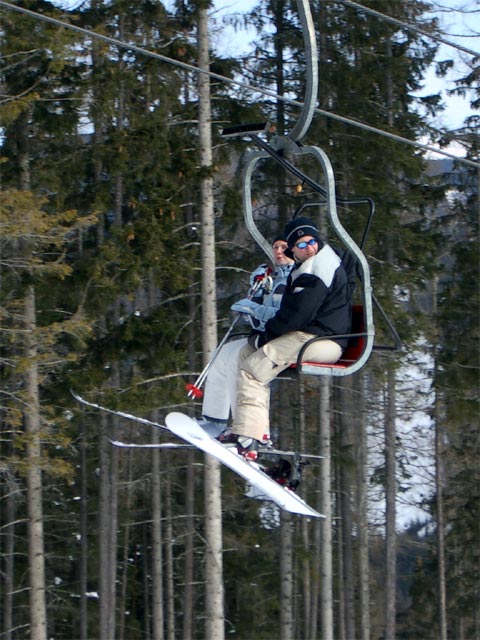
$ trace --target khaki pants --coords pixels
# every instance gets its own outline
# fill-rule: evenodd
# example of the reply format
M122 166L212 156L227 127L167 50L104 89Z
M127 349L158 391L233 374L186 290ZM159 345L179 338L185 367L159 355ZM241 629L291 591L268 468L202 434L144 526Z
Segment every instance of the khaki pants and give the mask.
M296 363L298 354L303 345L315 336L302 332L291 332L269 342L260 349L254 350L248 343L239 353L239 367L237 383L237 404L234 412L232 429L234 433L249 436L261 441L265 434L269 436L270 432L269 420L270 390L269 383L292 364ZM342 351L340 346L332 340L325 339L314 342L306 351L304 359L318 363L333 364L340 358Z

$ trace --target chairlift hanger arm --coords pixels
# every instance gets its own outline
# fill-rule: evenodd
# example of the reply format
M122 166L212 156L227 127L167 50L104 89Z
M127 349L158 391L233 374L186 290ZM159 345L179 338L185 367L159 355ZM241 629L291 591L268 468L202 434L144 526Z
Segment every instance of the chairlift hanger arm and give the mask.
M287 159L274 147L255 133L250 133L249 136L255 143L258 146L288 171L307 184L315 191L323 195L326 199L330 219L336 231L346 246L356 254L360 261L365 258L359 248L355 249L356 245L344 229L339 220L336 210L335 203L340 201L335 194L333 172L331 165L325 153L319 147L306 147L295 145L289 141L289 150L298 154L310 154L315 156L319 160L327 179L327 189L305 174ZM375 210L374 201L369 197L352 199L358 202L362 201L370 203L370 214L366 231L362 239L363 245L366 238L366 234L370 227L373 214ZM364 272L368 271L368 267L365 263ZM260 157L256 155L255 161ZM247 177L251 178L251 174Z
M325 197L327 193L326 189L314 180L305 174L288 160L284 156L282 152L278 150L268 142L262 139L258 134L267 130L269 126L266 123L247 125L227 128L222 131L222 136L227 137L240 136L247 135L256 145L262 149L284 168L318 193ZM361 204L368 204L369 208L369 217L359 246L363 248L370 230L375 210L375 203L372 198L365 196L366 197L341 198L336 196L335 199L338 204L346 205ZM292 142L289 142L289 146L292 146Z
M403 347L402 341L396 329L384 310L380 303L372 291L372 297L373 303L381 315L389 330L394 341L394 345L374 345L373 348L378 351L401 351Z
M318 50L315 30L315 26L311 12L309 0L296 0L297 8L302 30L304 45L305 69L305 96L302 106L301 112L297 121L288 135L288 138L294 142L299 142L305 135L309 128L315 112L318 89L319 78L318 67ZM246 131L250 125L246 125L245 133Z
M367 222L360 242L359 243L359 247L363 250L369 233L375 212L375 204L372 198L366 197L364 198L359 197L355 198L345 198L347 199L336 198L336 202L343 205L368 204L369 206L369 212ZM302 203L294 212L292 219L296 218L306 207L321 206L326 204L326 200L322 201L311 201Z
M315 105L318 94L319 73L318 56L315 28L310 8L310 4L309 0L297 0L297 7L302 29L304 44L304 52L306 65L305 72L305 83L306 81L305 96L302 111L296 124L288 135L291 140L298 142L303 138L308 130L315 112Z

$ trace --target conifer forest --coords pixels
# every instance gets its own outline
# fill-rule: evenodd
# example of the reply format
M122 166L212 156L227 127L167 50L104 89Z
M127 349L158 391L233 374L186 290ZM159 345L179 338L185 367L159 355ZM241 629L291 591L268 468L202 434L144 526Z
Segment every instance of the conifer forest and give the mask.
M1 167L0 238L1 387L0 530L0 640L480 640L479 275L480 87L479 52L451 47L439 58L440 41L448 40L438 16L450 0L259 0L249 3L202 0L87 0L81 1L1 0ZM271 502L249 498L245 480L197 449L150 446L182 441L167 432L80 404L71 391L92 402L162 424L172 410L201 418L201 399L186 395L235 318L230 305L247 295L251 271L270 260L266 248L297 212L316 221L325 241L342 248L328 210L328 177L303 149L320 148L332 165L338 218L364 255L370 271L375 332L372 352L365 365L349 376L313 375L290 371L273 382L270 409L273 442L279 448L322 456L304 467L298 494L325 518L312 518L283 511ZM424 91L426 74L433 65L439 77L457 70L452 95L463 96L473 111L453 130L442 122L443 96ZM263 123L259 138L272 146L288 140L275 157L260 150L253 135L223 135L225 129ZM316 95L309 97L308 57L315 42ZM301 10L310 16L315 39L307 43ZM247 205L264 246L251 234L244 214ZM247 191L245 165L258 153ZM474 2L465 0L464 11L479 12ZM358 302L364 293L359 280L354 294ZM234 332L249 331L240 318ZM150 447L119 447L111 441ZM280 157L299 170L292 174ZM454 143L461 155L448 154Z

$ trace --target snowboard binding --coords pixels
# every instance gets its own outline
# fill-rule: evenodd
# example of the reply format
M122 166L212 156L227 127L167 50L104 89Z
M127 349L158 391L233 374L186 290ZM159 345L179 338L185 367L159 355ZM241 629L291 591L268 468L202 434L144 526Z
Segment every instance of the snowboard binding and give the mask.
M287 487L293 491L296 491L300 485L303 468L309 464L309 462L301 461L299 457L295 457L293 464L288 460L282 458L270 466L265 468L265 473L279 484Z

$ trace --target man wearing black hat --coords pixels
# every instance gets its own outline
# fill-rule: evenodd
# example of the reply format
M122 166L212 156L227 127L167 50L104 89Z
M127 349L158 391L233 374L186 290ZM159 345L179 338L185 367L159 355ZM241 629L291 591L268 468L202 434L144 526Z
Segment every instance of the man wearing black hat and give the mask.
M285 228L285 238L296 263L289 277L279 310L265 325L265 332L255 335L241 351L237 384L237 402L231 431L220 435L218 439L228 446L235 446L239 453L250 459L256 459L256 451L265 434L270 433L269 422L270 382L281 372L297 361L298 354L305 343L316 336L325 336L325 340L318 340L309 346L305 355L306 360L322 363L336 363L347 343L347 339L334 336L349 334L351 321L351 297L346 273L337 254L331 247L320 240L317 227L310 218L300 217L289 222Z

